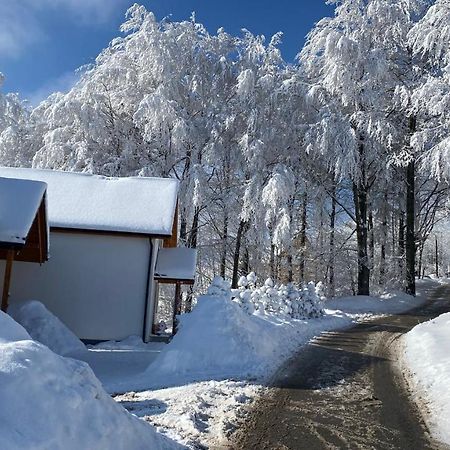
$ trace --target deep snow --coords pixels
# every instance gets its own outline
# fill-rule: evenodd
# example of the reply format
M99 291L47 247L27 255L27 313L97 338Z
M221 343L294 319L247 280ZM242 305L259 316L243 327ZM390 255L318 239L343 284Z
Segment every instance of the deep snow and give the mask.
M88 365L74 359L58 356L44 345L32 340L24 328L7 315L0 311L0 448L7 450L21 450L25 449L42 450L78 450L82 449L111 450L132 450L157 449L164 450L182 448L177 444L158 434L153 427L130 414L106 393Z

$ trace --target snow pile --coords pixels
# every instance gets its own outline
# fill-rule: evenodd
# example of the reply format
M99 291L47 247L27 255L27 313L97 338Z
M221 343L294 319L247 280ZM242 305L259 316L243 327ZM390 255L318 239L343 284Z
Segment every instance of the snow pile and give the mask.
M33 300L25 302L14 303L10 306L9 311L13 318L27 330L31 338L45 345L54 352L63 356L77 352L81 352L86 350L84 345L72 331L68 328L40 302Z
M252 272L246 277L241 277L239 281L239 289L233 291L233 295L245 311L251 314L262 314L269 313L277 315L286 316L296 319L318 318L324 314L323 304L322 283L316 285L311 282L301 288L297 288L291 283L287 284L275 285L271 278L267 279L263 286L257 287L256 283L257 279L256 275ZM213 281L213 285L221 282L217 278Z
M281 314L278 306L279 298L278 289L266 285L258 292L262 299L264 296L270 300L262 300L258 297L258 309L252 315L239 299L233 300L229 284L218 277L213 282L206 295L200 296L192 313L180 316L179 331L172 341L148 368L142 387L166 386L183 382L239 377L243 378L267 376L300 345L305 343L320 331L350 324L350 319L338 314L326 316L319 319L304 320L294 319L285 311Z
M437 439L450 445L450 392L448 388L450 381L450 355L447 344L450 340L450 313L446 313L430 321L421 324L415 327L403 337L404 351L404 359L411 373L411 382L413 386L423 397L427 405L430 416L430 425Z
M85 449L108 450L174 449L182 447L157 434L153 428L130 414L113 400L103 389L91 370L86 364L76 360L59 356L40 343L33 341L24 329L4 313L0 313L0 414L2 425L2 431L0 435L0 448L11 450L31 449L36 450L58 449L73 450Z

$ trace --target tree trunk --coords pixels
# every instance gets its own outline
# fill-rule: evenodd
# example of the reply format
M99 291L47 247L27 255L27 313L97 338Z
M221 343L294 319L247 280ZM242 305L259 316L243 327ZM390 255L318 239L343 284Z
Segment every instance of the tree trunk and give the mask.
M399 275L403 280L404 275L404 271L405 249L405 225L404 212L401 211L398 226L399 226L398 231L398 261Z
M353 194L355 209L356 228L357 240L358 264L358 295L370 295L370 276L368 248L368 226L367 211L368 201L367 189L363 183L353 183Z
M221 255L220 266L220 275L224 280L226 277L226 262L227 258L228 240L228 217L226 213L225 212L223 224L222 243Z
M249 250L247 246L244 246L244 252L241 263L241 274L246 275L248 275L250 272L250 259Z
M302 224L301 222L300 239L300 255L299 274L299 278L300 284L304 282L305 274L306 245L307 218L307 206L308 200L306 191L303 195L301 218Z
M238 287L239 270L240 254L243 236L247 232L249 225L247 221L241 220L239 224L238 231L237 231L235 248L233 260L232 286L233 289ZM247 275L246 273L242 273L243 275Z
M439 260L438 243L438 239L436 234L435 239L435 259L436 277L440 278L439 277Z
M373 214L371 210L369 213L368 219L369 239L369 246L370 264L372 267L373 263L375 254L375 242L374 229Z
M198 236L199 216L200 212L200 208L199 207L195 207L194 215L191 229L189 233L189 237L187 243L187 247L192 248L196 248L197 246Z
M271 243L270 250L270 277L273 279L271 280L275 280L275 244L273 243Z
M411 295L415 295L416 291L415 284L415 271L416 253L415 230L415 162L411 161L408 165L407 170L407 175L406 188L407 192L406 199L406 223L405 244L406 266L406 292Z
M330 244L329 263L329 296L334 298L335 294L335 279L334 275L335 255L335 233L336 211L335 188L333 188L333 194L331 207L330 224L330 239L329 246Z
M406 292L411 295L415 296L416 292L415 279L416 248L415 235L415 161L414 157L409 163L407 167L406 182L406 234L405 238L406 264ZM412 135L416 130L416 119L413 115L409 121L409 130Z
M384 198L383 214L382 223L382 234L381 241L382 239L380 250L380 261L379 280L379 284L383 287L386 281L386 251L388 235L388 224L387 209L388 195L385 191Z
M187 227L186 214L184 208L181 212L180 216L180 233L179 231L180 242L185 245L187 244Z

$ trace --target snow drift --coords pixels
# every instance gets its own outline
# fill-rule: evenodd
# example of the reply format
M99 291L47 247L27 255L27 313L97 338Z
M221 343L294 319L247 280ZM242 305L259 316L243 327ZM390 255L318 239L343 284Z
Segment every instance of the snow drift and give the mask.
M11 318L4 313L0 313L0 420L2 424L2 431L0 435L0 448L11 450L31 449L36 450L76 450L83 449L110 450L173 449L182 447L162 436L157 434L154 428L128 413L105 392L87 364L57 355L40 343L31 340L27 332Z
M45 345L51 350L56 353L63 356L77 352L81 352L86 350L84 345L72 331L55 316L40 302L34 300L10 305L9 312L15 320L27 330L31 338Z

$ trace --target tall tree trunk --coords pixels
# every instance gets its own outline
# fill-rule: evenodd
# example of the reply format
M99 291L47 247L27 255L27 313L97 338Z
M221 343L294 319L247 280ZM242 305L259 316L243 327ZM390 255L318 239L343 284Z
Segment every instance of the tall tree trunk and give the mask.
M273 279L271 280L275 280L275 244L273 243L271 243L270 250L270 277Z
M336 211L336 198L335 200L336 189L337 188L333 187L333 192L331 208L330 223L330 239L329 243L330 247L329 260L329 274L328 278L329 284L329 296L334 298L335 294L335 279L334 275L335 255L335 233Z
M290 241L286 249L287 253L287 262L288 270L287 279L288 283L293 283L293 251L292 232L293 228L294 210L294 202L295 200L293 195L289 200L289 204L288 206L289 210L290 228Z
M418 247L419 258L418 259L418 274L420 278L423 278L423 275L422 275L424 271L423 264L423 259L424 243L425 242L421 241Z
M237 288L239 279L239 269L240 255L243 235L247 232L249 225L247 221L241 219L238 229L236 237L236 241L234 254L233 261L232 286L233 288ZM248 274L240 272L244 275Z
M247 245L245 245L242 259L241 264L241 274L246 275L248 275L250 271L250 259L249 250Z
M374 258L375 254L375 241L374 230L373 213L374 212L370 211L368 217L369 240L369 246L370 264L371 268L373 265Z
M386 283L386 251L388 235L388 222L387 211L388 195L386 191L384 194L383 216L382 221L382 232L380 252L380 261L379 280L379 284L382 286Z
M305 276L305 270L306 248L306 242L307 220L307 208L308 200L306 191L303 195L301 214L301 219L300 242L300 255L299 274L299 278L300 284L304 282Z
M363 183L353 183L353 194L355 209L356 228L357 240L358 264L358 295L370 295L370 276L368 248L368 220L367 216L368 196L367 189Z
M228 242L228 216L226 212L225 211L223 224L222 241L221 257L220 264L220 275L224 280L226 277L226 262L227 258Z
M398 265L400 277L403 278L404 276L404 271L405 249L405 225L404 212L401 212L400 214L398 226Z
M415 276L416 251L415 232L415 162L414 157L409 163L407 167L406 180L406 229L405 240L406 262L406 292L411 295L416 295ZM416 118L414 117L410 117L409 129L411 134L416 131Z
M190 229L187 245L190 248L195 248L197 247L198 235L199 217L200 213L200 209L199 207L195 207L194 216L193 218L191 230Z
M187 228L186 213L184 209L184 207L181 211L180 218L180 233L179 231L180 242L185 245L187 244Z
M436 234L435 239L435 263L436 273L436 277L439 277L439 258L438 243L438 239Z

